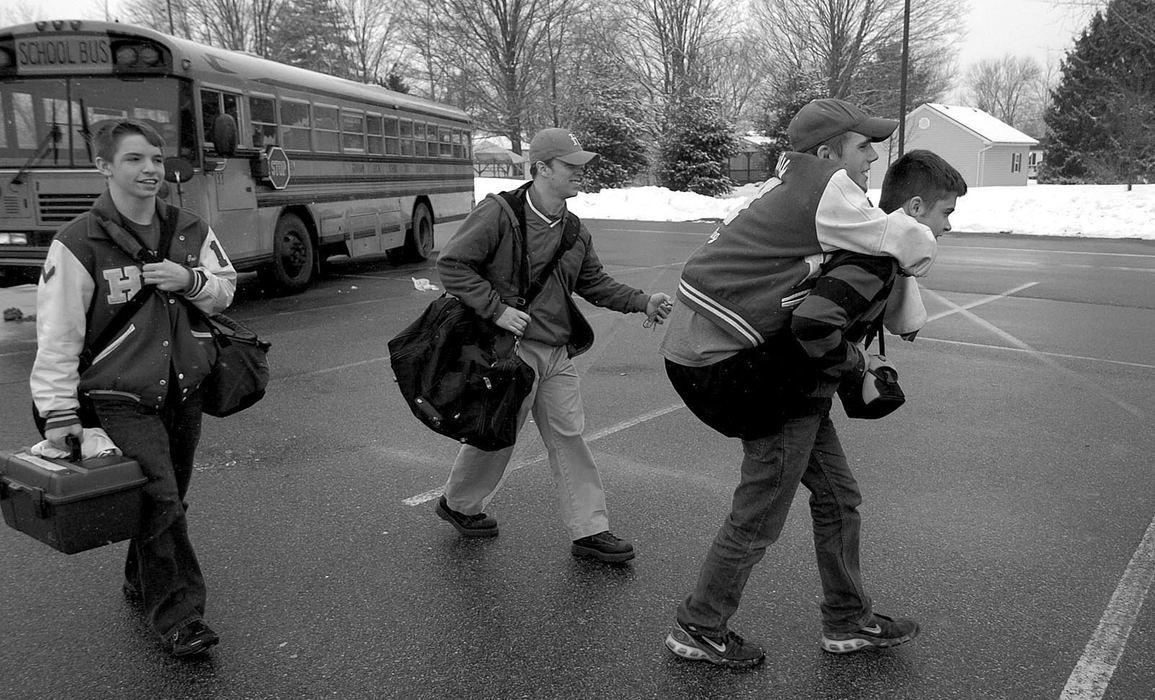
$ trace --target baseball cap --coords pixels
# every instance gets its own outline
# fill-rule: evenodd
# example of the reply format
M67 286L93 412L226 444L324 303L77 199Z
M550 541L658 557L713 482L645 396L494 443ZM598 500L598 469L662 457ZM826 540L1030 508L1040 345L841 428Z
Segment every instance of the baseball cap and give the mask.
M596 153L582 150L579 141L569 130L561 128L546 128L536 133L531 142L529 152L530 163L541 161L547 162L553 158L557 158L570 165L584 165L597 156Z
M814 99L799 110L787 127L787 135L794 150L801 152L806 151L840 134L853 131L867 136L874 142L882 141L890 136L898 126L898 121L872 116L858 107L842 100L833 98Z

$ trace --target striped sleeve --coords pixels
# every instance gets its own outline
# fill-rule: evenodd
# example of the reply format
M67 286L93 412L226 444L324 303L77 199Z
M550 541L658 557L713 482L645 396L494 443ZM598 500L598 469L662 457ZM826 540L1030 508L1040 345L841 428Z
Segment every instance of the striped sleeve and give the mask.
M849 373L861 373L865 367L865 359L860 349L846 338L846 332L854 324L859 322L881 296L887 294L895 271L895 263L891 258L853 254L846 254L835 259L817 280L814 288L809 295L793 312L791 324L792 331L818 371L827 378L838 379Z

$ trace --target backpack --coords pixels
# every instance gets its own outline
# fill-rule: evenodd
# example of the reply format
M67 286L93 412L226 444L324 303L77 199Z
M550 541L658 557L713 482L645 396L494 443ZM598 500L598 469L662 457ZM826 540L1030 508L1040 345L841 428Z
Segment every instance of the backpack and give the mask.
M518 430L518 414L535 381L535 371L516 354L517 337L488 320L480 317L457 298L447 293L433 301L416 320L388 342L391 364L398 388L414 416L428 427L438 433L486 451L500 450L515 443ZM554 256L532 284L528 284L528 270L522 270L518 308L526 309L552 274L560 259L576 240L580 227L575 217L568 216L563 237ZM510 219L514 234L524 250L524 187L514 191L489 196L501 205Z

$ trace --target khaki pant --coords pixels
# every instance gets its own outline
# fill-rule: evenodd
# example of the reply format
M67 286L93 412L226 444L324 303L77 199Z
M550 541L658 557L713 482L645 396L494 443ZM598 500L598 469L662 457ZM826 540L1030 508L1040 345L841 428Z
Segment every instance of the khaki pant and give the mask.
M534 387L522 406L518 417L520 430L531 409L548 454L548 459L555 484L562 518L571 538L575 540L609 530L604 491L596 464L582 434L584 430L584 413L577 371L565 347L556 347L522 339L518 354L534 369L536 376ZM446 502L450 508L466 515L483 512L496 493L510 461L514 446L497 451L488 452L463 444L452 467L445 489Z

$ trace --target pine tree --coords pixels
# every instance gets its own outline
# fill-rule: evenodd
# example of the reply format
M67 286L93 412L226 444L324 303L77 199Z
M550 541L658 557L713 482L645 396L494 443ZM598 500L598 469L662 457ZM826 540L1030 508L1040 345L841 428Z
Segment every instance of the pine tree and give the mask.
M339 77L350 77L349 40L344 29L345 24L340 10L333 0L289 0L277 14L270 44L273 48L272 59L291 65Z
M1061 78L1045 117L1050 143L1039 174L1039 182L1134 182L1137 178L1155 176L1155 73L1155 0L1111 0L1105 10L1096 14L1063 61Z
M586 188L592 192L629 185L638 173L648 168L647 145L648 132L647 113L635 89L630 86L628 74L615 61L601 60L587 67L575 82L573 93L582 97L568 110L567 123L585 150L598 153L599 157L587 165L585 172Z
M724 162L738 151L732 125L721 117L718 103L715 99L689 91L681 97L671 102L666 111L664 128L659 140L660 162L656 173L659 185L675 191L688 191L709 196L725 194L735 185L725 174Z
M770 164L776 163L781 153L792 150L787 135L787 128L796 113L811 100L827 97L824 81L819 76L801 73L792 73L784 78L780 84L773 86L764 101L764 107L755 127L764 135L772 139L771 143L762 146L761 149Z

